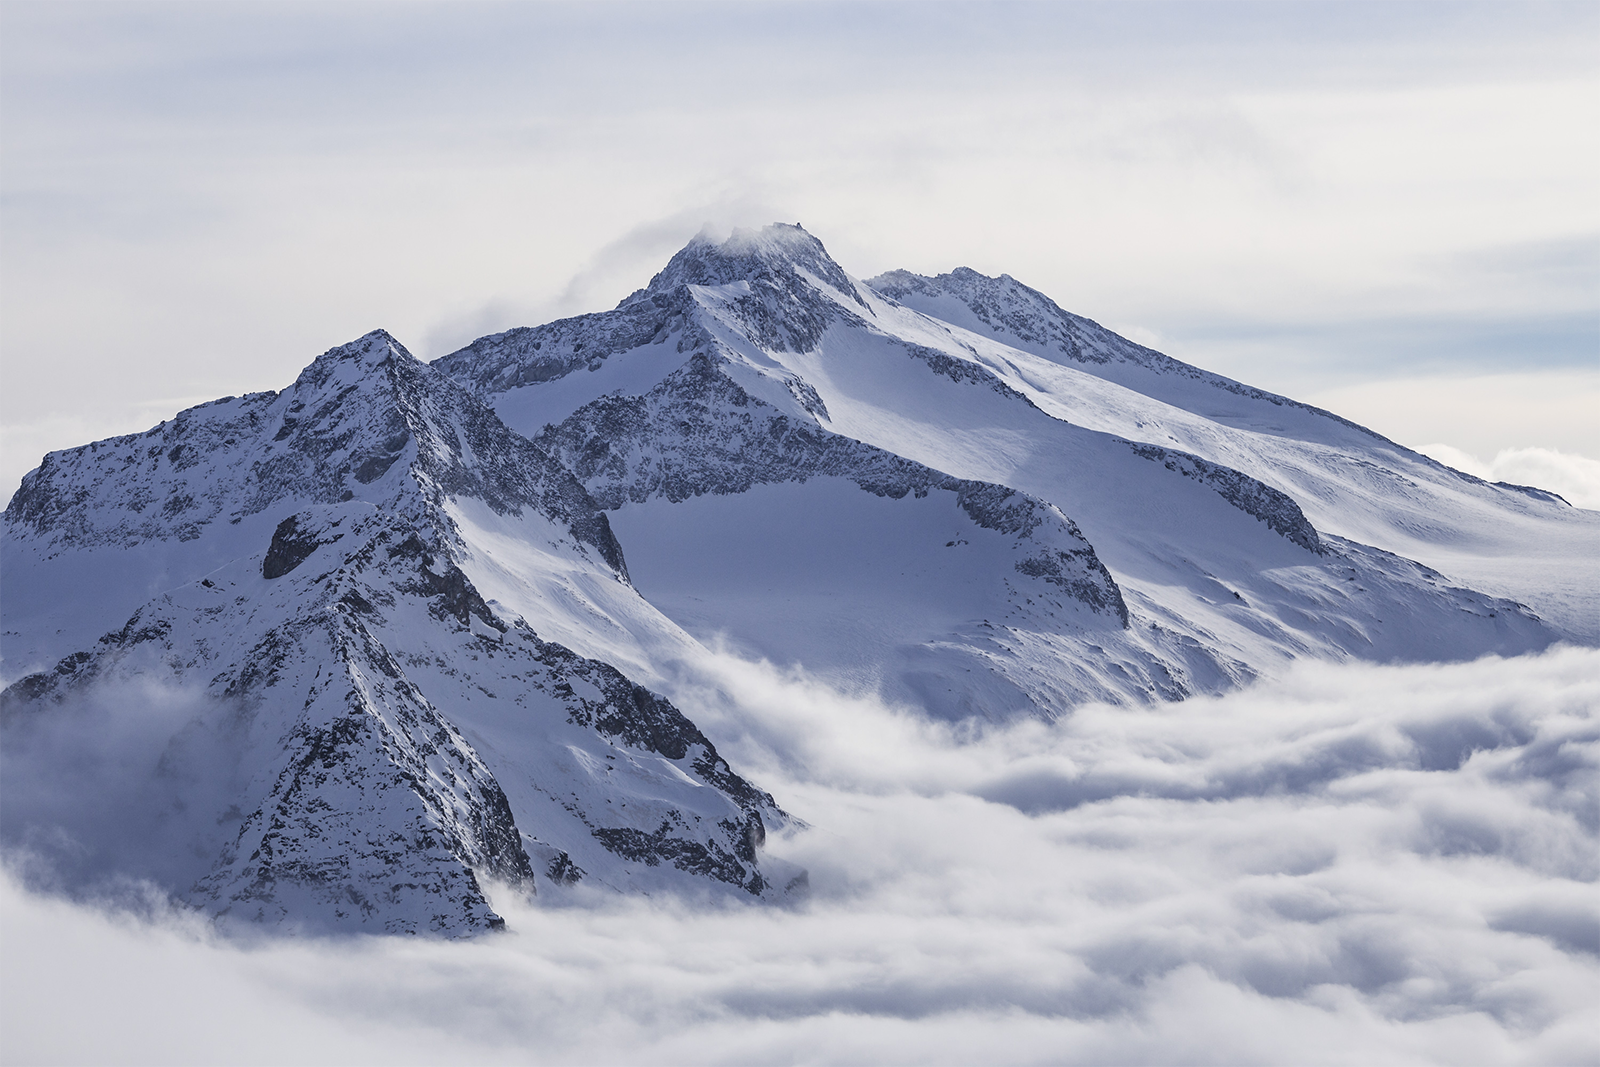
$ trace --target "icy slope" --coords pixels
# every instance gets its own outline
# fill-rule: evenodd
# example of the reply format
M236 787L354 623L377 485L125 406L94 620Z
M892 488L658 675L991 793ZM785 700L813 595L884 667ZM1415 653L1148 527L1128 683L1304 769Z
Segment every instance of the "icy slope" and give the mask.
M147 433L53 454L25 482L5 515L7 671L61 652L59 662L14 682L3 696L8 760L102 708L153 682L190 696L194 708L153 760L138 812L100 811L65 830L91 840L122 820L159 826L176 843L138 870L86 870L83 876L143 873L218 916L270 923L463 935L496 925L483 879L531 892L536 873L559 883L584 878L614 887L715 886L758 896L780 894L797 871L772 882L755 857L767 821L784 819L770 797L743 782L678 710L615 670L548 640L543 627L586 634L600 602L640 628L673 629L627 585L624 559L604 515L565 467L505 427L479 402L379 332L319 357L289 390L201 406ZM24 797L14 792L6 806L8 842L39 844ZM525 596L517 607L487 601L471 577L474 570ZM489 566L495 530L514 529L520 551Z
M1596 572L1586 562L1600 554L1600 514L1569 508L1555 495L1527 487L1488 483L1449 468L1328 412L1200 370L1122 338L1091 321L1065 312L1050 299L1007 276L993 279L964 268L932 278L895 270L867 283L901 307L874 309L902 335L940 346L982 367L1045 411L1064 420L1135 440L1178 448L1245 472L1293 496L1316 527L1427 562L1476 586L1527 601L1563 630L1584 641L1600 641L1600 612L1595 611Z
M631 551L639 587L674 618L702 637L718 633L768 656L872 683L942 714L1056 713L1087 697L1143 699L1225 688L1299 654L1426 660L1541 647L1553 634L1519 607L1457 587L1439 574L1340 538L1322 539L1291 493L1202 455L1091 429L1053 412L991 366L1003 346L905 307L852 280L798 227L774 226L717 244L697 239L617 311L489 337L435 364L479 391L510 423L560 453L613 515ZM1044 598L1038 576L997 550L955 551L983 542L982 531L917 492L943 483L980 485L1058 513L1113 583L1130 615L1119 628ZM1158 404L1146 395L1074 370L1100 390L1105 424ZM846 491L808 484L819 477L851 483L884 500L872 506ZM1048 361L1008 348L1006 359ZM1027 553L1021 538L1005 551Z

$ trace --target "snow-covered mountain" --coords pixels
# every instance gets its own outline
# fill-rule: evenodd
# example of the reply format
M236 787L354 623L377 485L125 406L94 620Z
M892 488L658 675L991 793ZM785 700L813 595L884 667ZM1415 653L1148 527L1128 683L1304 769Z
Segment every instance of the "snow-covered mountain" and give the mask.
M561 456L610 513L643 594L700 638L722 635L751 652L869 686L942 715L1059 714L1084 699L1167 699L1228 688L1299 655L1427 661L1535 649L1563 636L1594 640L1592 553L1600 544L1600 519L1541 491L1490 485L1453 471L1333 415L1206 373L1128 342L1015 282L963 270L931 279L896 271L867 284L851 279L801 227L775 226L718 243L697 239L614 311L486 337L434 364L480 394L511 425ZM1040 520L997 525L965 501L998 498ZM1050 552L1036 552L1034 537L1054 538Z
M150 677L197 694L194 713L162 751L151 802L168 844L141 869L215 915L260 922L457 934L496 926L482 880L532 892L538 875L561 884L587 877L621 888L713 881L759 897L781 894L796 871L776 883L755 856L767 823L785 819L773 800L733 772L699 730L671 705L616 670L547 639L577 607L627 618L654 614L628 584L624 558L604 514L567 470L381 331L320 356L290 389L202 405L147 432L53 454L26 478L7 511L4 565L6 667L46 666L5 690L4 722L13 753L98 700L115 702ZM30 797L8 805L8 838L26 839ZM484 599L475 575L521 592L516 604ZM567 606L530 618L517 609L543 597ZM493 551L503 538L516 538L516 552Z
M1006 276L892 274L857 282L797 225L694 241L615 310L489 336L427 367L381 330L322 355L287 390L204 404L144 433L50 454L8 505L2 552L6 754L46 776L100 725L179 707L128 810L61 809L5 776L4 842L49 853L58 866L141 875L228 920L461 934L495 926L489 891L573 883L776 899L798 890L805 876L758 851L767 827L788 819L773 798L738 775L676 706L696 698L695 661L718 643L949 719L1060 716L1087 699L1132 703L1231 689L1300 657L1433 662L1599 640L1600 517L1534 488L1484 484L1323 411L1210 374L1128 342ZM92 839L95 819L125 828L98 845L51 846L53 827Z

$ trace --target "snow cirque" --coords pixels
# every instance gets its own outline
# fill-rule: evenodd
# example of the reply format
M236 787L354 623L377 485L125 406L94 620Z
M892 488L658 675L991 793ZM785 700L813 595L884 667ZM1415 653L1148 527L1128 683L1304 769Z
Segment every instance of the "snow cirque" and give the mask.
M1068 715L1087 700L1130 705L1229 691L1302 659L1437 663L1595 640L1600 517L1535 488L1490 484L1447 468L1334 415L1207 373L1125 340L1004 275L891 273L861 283L797 225L692 241L616 310L495 334L425 366L381 330L323 354L287 389L206 403L145 432L48 455L9 502L1 544L4 760L0 840L84 893L142 878L231 927L472 935L501 925L490 898L574 885L776 903L804 892L806 875L761 850L767 830L791 821L774 798L735 771L691 719L703 698L738 704L702 667L709 647L804 670L827 684L968 727Z

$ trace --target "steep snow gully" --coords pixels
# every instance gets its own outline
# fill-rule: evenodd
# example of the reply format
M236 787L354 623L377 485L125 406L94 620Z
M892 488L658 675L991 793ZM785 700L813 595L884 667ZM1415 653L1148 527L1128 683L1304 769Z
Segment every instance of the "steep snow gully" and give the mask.
M804 892L807 873L763 852L766 831L792 822L776 800L740 775L685 713L716 682L699 668L712 648L766 661L960 727L1064 716L1083 703L1137 704L1225 692L1301 659L1425 664L1600 641L1593 560L1600 557L1600 517L1536 488L1488 483L1443 466L1333 414L1208 373L1123 339L1007 276L895 272L858 282L798 225L691 243L614 310L488 336L427 366L381 330L320 355L288 389L201 404L145 432L46 455L6 508L3 544L3 843L78 891L143 878L228 926L469 935L503 925L488 896L588 884L629 892L711 893L778 902ZM115 765L67 803L36 785Z

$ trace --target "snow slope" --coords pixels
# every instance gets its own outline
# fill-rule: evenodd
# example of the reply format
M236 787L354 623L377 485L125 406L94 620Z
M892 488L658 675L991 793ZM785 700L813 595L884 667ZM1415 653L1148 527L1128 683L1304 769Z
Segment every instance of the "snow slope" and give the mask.
M1535 488L1484 481L1441 464L1328 412L1200 370L1122 338L1086 319L1066 313L1047 297L1005 275L996 280L964 268L931 278L896 270L867 283L902 307L876 310L906 336L943 339L1052 416L1137 441L1178 448L1247 473L1293 496L1316 527L1420 560L1479 588L1526 601L1565 633L1584 642L1600 641L1600 614L1594 607L1600 514L1567 506L1556 495Z
M1403 469L1385 462L1405 451L1349 423L1151 354L1049 306L989 316L1018 343L1036 334L1078 355L1051 359L975 332L984 300L899 273L877 283L907 303L850 279L800 227L775 226L718 244L698 239L615 311L491 336L435 363L568 463L622 530L641 590L691 632L872 687L941 715L1059 713L1083 699L1153 699L1228 688L1300 655L1427 661L1541 647L1559 636L1584 636L1581 623L1554 629L1524 608L1391 554L1402 530L1429 535L1417 516L1428 509L1439 544L1490 544L1482 514L1439 512L1440 488L1418 503L1413 466L1495 519L1591 535L1597 530L1555 499L1476 483L1407 452ZM984 527L917 501L942 479L1016 497L1059 517L1115 589L1119 626L1004 552L956 551L984 541ZM1503 582L1498 591L1565 604L1560 583ZM883 501L870 507L843 489L812 488L816 478L845 480ZM1359 498L1354 521L1332 524L1324 516ZM1581 617L1585 582L1574 577L1567 592ZM1244 447L1260 438L1264 457L1245 464ZM1216 419L1170 402L1187 398Z

